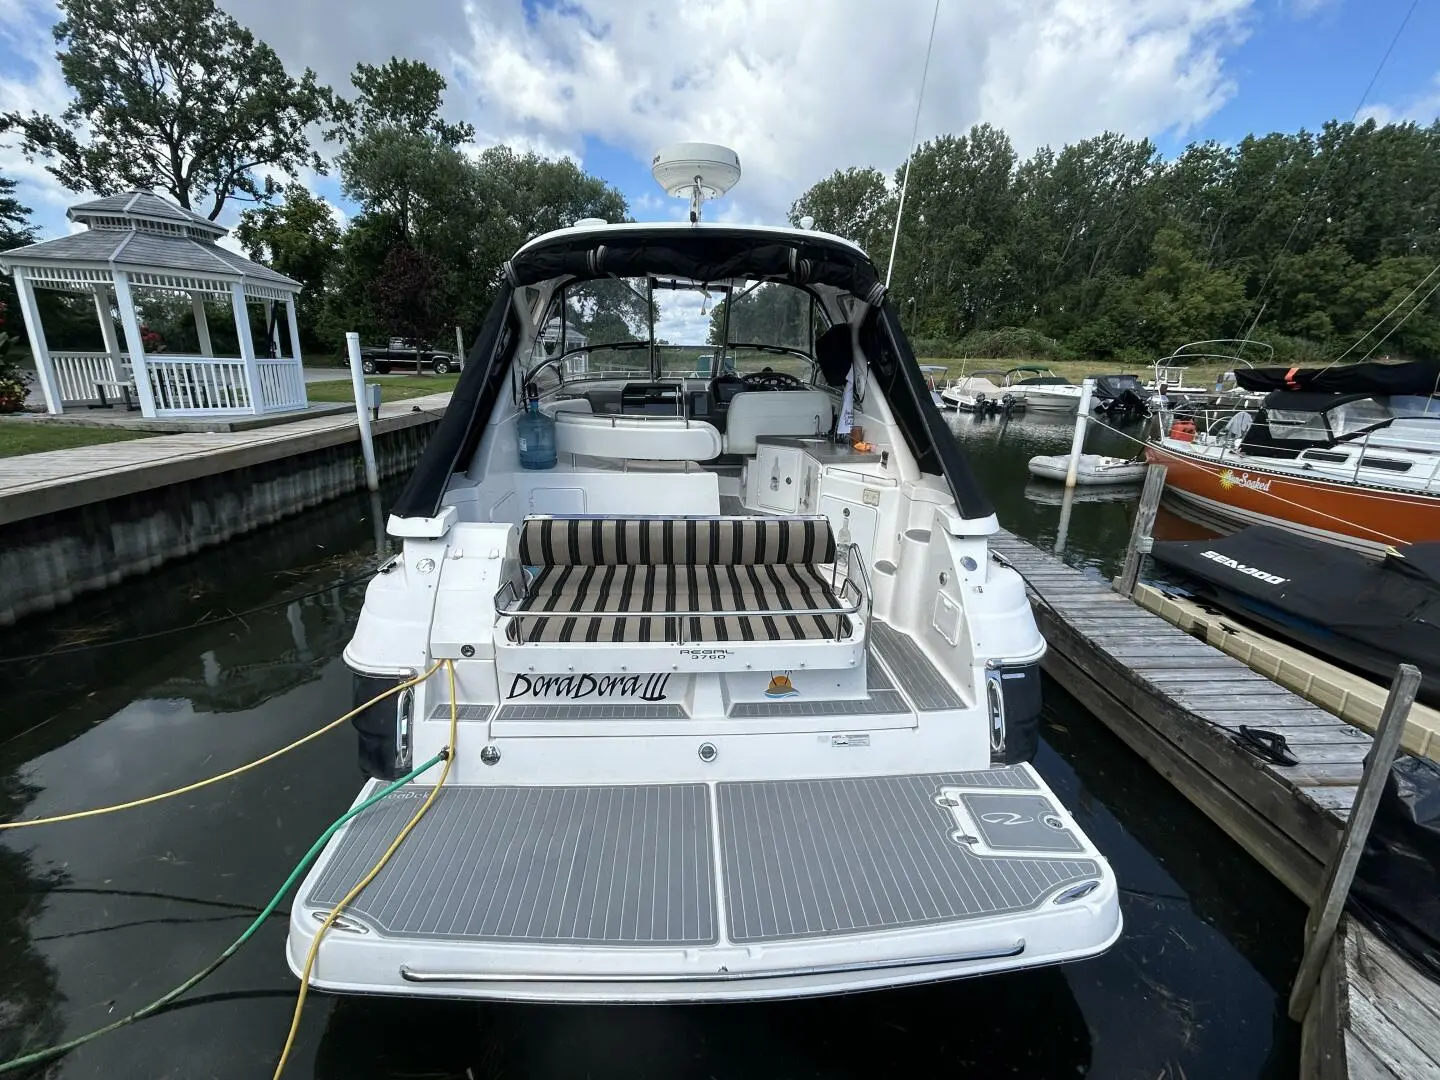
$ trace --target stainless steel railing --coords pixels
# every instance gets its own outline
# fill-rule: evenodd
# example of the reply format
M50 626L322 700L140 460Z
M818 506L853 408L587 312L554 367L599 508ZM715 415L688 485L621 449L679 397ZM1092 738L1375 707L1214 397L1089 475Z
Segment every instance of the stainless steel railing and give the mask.
M845 548L847 567L845 578L839 578L839 560L832 565L831 592L842 600L839 606L809 606L801 608L692 609L674 610L539 610L520 607L527 597L513 579L507 580L494 594L494 604L498 622L503 619L512 620L506 630L507 638L526 645L519 631L519 623L526 618L656 618L675 623L673 640L667 636L666 643L684 644L689 640L684 631L684 620L695 618L740 618L836 616L836 626L833 641L840 642L853 635L853 624L847 630L847 617L863 614L867 624L873 612L873 596L858 545L852 543ZM852 593L855 600L844 603ZM852 576L858 570L859 582ZM510 637L510 629L515 629L514 637Z

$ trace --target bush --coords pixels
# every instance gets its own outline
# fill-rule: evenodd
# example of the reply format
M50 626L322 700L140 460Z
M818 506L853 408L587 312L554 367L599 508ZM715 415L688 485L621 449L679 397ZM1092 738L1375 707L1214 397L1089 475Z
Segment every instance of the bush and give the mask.
M1328 364L1342 350L1334 350L1319 342L1307 338L1273 333L1255 333L1250 340L1270 345L1274 350L1273 361L1268 350L1251 346L1245 349L1243 357L1255 366L1265 366L1271 363L1292 366L1312 366ZM1353 354L1346 359L1358 359L1358 355Z
M961 350L959 343L944 338L914 338L911 343L914 353L917 357L945 359L959 358L965 355Z
M1022 360L1043 360L1056 361L1068 359L1067 352L1059 342L1036 330L1018 327L1002 327L993 329L972 331L958 343L959 355L967 357Z

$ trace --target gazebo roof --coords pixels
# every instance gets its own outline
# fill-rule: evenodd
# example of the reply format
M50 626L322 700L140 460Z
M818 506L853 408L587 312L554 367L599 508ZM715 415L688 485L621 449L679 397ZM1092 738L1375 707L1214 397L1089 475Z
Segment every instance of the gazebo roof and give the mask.
M300 282L215 244L228 230L151 192L138 190L77 204L68 210L70 220L87 225L87 230L0 253L0 269L10 273L15 266L23 266L35 285L62 288L88 288L91 284L112 280L114 271L123 270L138 284L213 292L228 291L228 283L238 280L259 295L294 294L301 290Z

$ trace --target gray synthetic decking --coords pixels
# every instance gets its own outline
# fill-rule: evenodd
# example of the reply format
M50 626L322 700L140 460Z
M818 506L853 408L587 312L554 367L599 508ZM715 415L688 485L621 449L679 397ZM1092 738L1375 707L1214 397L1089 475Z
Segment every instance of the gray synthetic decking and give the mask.
M1097 877L1100 869L1094 860L1059 857L978 856L951 837L956 820L934 800L942 787L963 784L960 775L937 775L731 783L717 785L728 939L748 943L888 930L1012 913L1033 908L1060 887Z
M393 936L552 944L701 945L717 941L710 820L706 787L698 784L564 787L451 787L443 788L426 816L368 888L345 910L350 915ZM398 792L352 822L305 903L323 909L337 902L382 854L429 788Z
M597 702L580 704L554 703L509 704L501 706L496 717L497 722L544 721L661 720L685 719L686 713L681 705L673 703L615 703Z
M639 786L448 787L368 888L346 909L348 915L390 936L561 945L699 946L719 940L709 792L703 784ZM945 786L988 789L1011 799L1040 800L1032 775L1022 768L1008 768L924 776L718 785L726 891L736 941L865 931L975 917L1029 907L1062 884L1097 874L1091 859L977 857L948 837L954 820L934 799ZM322 911L335 904L376 861L431 789L411 785L355 819L336 841L338 847L302 903ZM760 900L797 912L783 923Z
M869 624L871 645L904 688L907 695L919 711L939 711L963 708L964 704L955 690L910 637L873 618Z

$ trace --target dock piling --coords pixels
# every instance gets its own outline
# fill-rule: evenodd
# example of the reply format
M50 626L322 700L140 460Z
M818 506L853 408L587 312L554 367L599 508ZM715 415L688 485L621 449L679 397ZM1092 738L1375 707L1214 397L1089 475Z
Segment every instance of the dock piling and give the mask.
M1078 407L1076 424L1071 446L1069 463L1065 485L1067 490L1073 489L1077 483L1078 462L1082 450L1091 408L1092 396L1095 383L1093 379L1087 378L1082 381L1082 392Z
M1417 667L1402 663L1397 669L1355 797L1335 852L1329 863L1324 884L1307 920L1305 948L1289 1000L1289 1017L1302 1022L1313 998L1322 968L1339 925L1347 897L1376 812L1390 766L1400 748L1402 734L1422 678Z
M1151 536L1164 486L1167 469L1164 465L1152 463L1147 470L1139 504L1121 571L1115 582L1116 591L1128 598L1133 596L1140 574L1144 557L1151 549Z
M346 332L346 343L357 415L362 454L364 461L367 489L373 492L379 490L379 479L371 429L360 347L359 336L357 332Z

